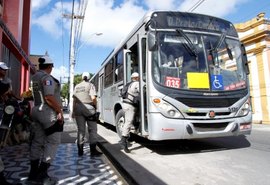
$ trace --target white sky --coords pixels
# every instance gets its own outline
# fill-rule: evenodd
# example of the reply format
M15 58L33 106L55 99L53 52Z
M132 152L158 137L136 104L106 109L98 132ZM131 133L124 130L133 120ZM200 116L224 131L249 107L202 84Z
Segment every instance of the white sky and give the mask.
M119 4L113 4L118 1L112 0L88 0L88 4L83 27L82 39L87 40L89 33L103 32L102 38L98 38L88 39L88 41L96 45L114 47L136 24L145 13L149 10L161 9L164 10L174 10L185 11L189 10L192 6L198 2L198 0L146 0L142 1L136 0L127 0ZM66 1L62 0L63 4L59 1L56 2L51 0L32 0L33 15L32 20L32 24L36 24L46 31L58 38L62 33L55 30L62 30L60 23L62 19L62 6L65 14L71 11L72 0ZM205 0L194 12L204 13L220 17L223 17L235 11L235 6L248 0ZM70 22L63 20L67 23L64 25L65 29L70 29ZM48 9L48 2L56 3ZM45 8L47 11L43 11ZM36 12L43 12L39 13Z

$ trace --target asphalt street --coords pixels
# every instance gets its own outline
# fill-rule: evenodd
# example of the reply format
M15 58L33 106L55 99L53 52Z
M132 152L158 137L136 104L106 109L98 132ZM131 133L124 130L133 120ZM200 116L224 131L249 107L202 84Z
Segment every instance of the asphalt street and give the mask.
M119 170L126 179L129 184L152 185L216 185L226 185L230 184L239 185L264 185L269 184L270 174L270 141L270 125L260 124L253 124L253 129L251 135L245 136L192 140L153 142L137 137L133 137L135 142L132 142L131 153L127 154L121 150L118 142L120 140L113 128L107 125L98 125L98 131L100 138L99 146L107 156Z

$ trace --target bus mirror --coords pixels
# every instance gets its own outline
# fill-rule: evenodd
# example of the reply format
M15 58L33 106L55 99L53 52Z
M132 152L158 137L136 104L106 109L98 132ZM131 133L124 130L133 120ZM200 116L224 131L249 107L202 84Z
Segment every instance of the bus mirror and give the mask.
M150 51L155 51L157 49L156 38L155 32L149 32L148 35L148 47Z
M251 74L250 73L248 65L248 61L246 52L244 44L241 44L241 49L242 57L243 65L247 75Z

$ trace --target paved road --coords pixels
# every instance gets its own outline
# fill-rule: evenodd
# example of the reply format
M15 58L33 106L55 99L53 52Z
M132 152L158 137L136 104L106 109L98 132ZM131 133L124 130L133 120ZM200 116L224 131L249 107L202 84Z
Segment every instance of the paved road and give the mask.
M135 137L130 154L126 154L120 149L118 136L113 129L107 125L98 125L99 141L99 146L122 173L126 178L127 183L119 176L105 156L93 159L89 158L89 147L84 148L86 155L80 158L77 155L75 140L76 140L76 124L67 120L62 135L62 142L57 153L57 159L48 173L59 178L58 184L105 184L120 185L124 184L157 185L218 185L226 185L230 184L239 185L265 185L269 184L270 174L270 125L253 125L253 130L250 136L205 139L189 141L151 142L141 138ZM10 182L25 181L29 170L29 162L27 144L24 144L11 147L6 147L0 151L0 154L4 159L6 170L5 172Z
M90 158L90 152L89 145L86 143L84 149L85 155L80 158L77 154L77 147L75 143L76 137L76 132L77 128L74 122L71 122L66 119L66 123L64 127L64 131L62 134L62 142L59 146L57 151L56 158L53 163L49 169L49 175L50 175L58 179L57 185L91 185L95 184L118 185L125 185L126 183L117 172L113 167L107 158L103 155L99 157L94 157ZM29 171L29 143L23 143L17 145L7 146L0 150L0 154L4 162L5 166L5 175L7 179L11 183L20 183L24 185L29 183L26 181Z
M252 134L247 136L205 139L190 141L152 142L139 138L135 138L136 142L131 147L132 151L129 155L121 151L118 143L119 139L117 135L114 131L99 124L98 131L101 137L100 147L107 152L110 157L124 173L128 178L128 184L152 185L161 185L165 184L174 185L226 185L230 184L239 185L265 185L270 184L270 133L270 125L255 125L254 123Z

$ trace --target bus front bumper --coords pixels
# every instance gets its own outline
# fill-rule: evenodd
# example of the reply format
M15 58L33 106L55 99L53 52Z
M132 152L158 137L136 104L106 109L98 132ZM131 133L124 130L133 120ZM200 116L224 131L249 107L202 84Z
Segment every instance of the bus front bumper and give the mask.
M149 119L151 122L148 126L149 132L148 138L151 140L161 140L184 139L191 139L206 138L221 137L230 136L247 135L251 133L252 125L252 115L251 113L244 117L231 118L227 119L209 120L199 120L177 119L170 119L166 118L162 115L157 113L153 113L149 115Z

